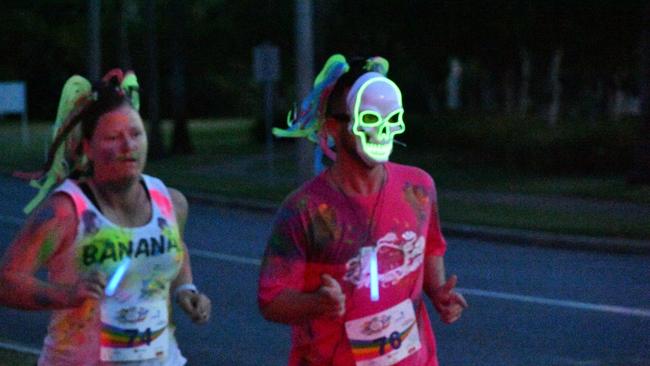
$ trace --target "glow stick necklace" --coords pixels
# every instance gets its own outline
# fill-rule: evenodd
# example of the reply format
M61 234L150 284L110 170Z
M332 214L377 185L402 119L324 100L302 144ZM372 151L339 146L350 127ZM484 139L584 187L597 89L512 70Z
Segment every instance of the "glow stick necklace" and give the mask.
M364 239L366 243L371 241L373 235L376 221L375 216L376 212L380 218L381 216L381 207L378 211L379 203L383 204L383 194L387 179L387 170L383 165L384 172L378 195L370 215L368 219L369 221ZM369 267L370 275L370 295L371 301L375 302L379 300L378 268L377 251L376 243L371 246L371 250ZM337 188L345 198L349 206L352 207L351 199L344 191L341 185L337 183L332 174L332 170L329 171L332 180Z
M377 252L377 248L373 247L371 250L370 265L370 290L371 294L370 296L372 301L379 301L378 275Z

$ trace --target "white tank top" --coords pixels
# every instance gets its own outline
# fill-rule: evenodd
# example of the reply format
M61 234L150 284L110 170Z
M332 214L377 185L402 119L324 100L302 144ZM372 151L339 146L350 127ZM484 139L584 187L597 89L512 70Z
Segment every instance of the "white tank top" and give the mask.
M130 365L183 365L185 360L178 351L170 322L171 308L169 286L180 270L185 253L181 242L171 197L167 188L159 179L143 175L142 180L148 192L151 203L151 219L143 226L132 228L120 227L106 218L73 180L65 180L55 191L67 194L74 202L79 223L74 244L57 250L47 263L49 281L53 283L74 284L80 275L92 271L103 272L108 280L123 266L124 274L112 296L106 296L100 301L87 300L80 308L53 311L39 365L111 365L126 362Z

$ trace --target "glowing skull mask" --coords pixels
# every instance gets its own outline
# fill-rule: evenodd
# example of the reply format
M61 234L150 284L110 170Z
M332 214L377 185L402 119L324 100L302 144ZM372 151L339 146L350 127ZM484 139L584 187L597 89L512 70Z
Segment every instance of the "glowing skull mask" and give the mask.
M352 119L349 124L349 128L355 137L357 154L369 165L387 162L393 149L394 135L405 132L401 92L399 88L393 81L378 73L370 72L361 76L353 85L347 97L347 107Z

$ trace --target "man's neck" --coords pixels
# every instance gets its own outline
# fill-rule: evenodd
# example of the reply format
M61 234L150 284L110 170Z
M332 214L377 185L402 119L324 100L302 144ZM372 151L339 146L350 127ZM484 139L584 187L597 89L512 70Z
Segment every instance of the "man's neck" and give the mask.
M382 187L385 182L387 174L385 164L377 164L370 167L358 159L353 159L341 153L330 169L330 177L333 183L346 195L368 195L378 192Z

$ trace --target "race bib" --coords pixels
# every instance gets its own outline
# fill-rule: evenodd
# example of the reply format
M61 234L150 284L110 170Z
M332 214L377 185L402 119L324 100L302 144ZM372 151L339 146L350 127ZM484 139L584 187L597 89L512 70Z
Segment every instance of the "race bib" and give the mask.
M408 299L384 311L361 318L345 322L346 331L357 366L386 366L393 365L419 350L421 347L415 314L411 300Z
M167 304L164 300L145 302L129 305L113 303L101 307L101 320L102 324L101 335L100 357L101 361L137 361L158 358L165 358L169 344L168 313Z

